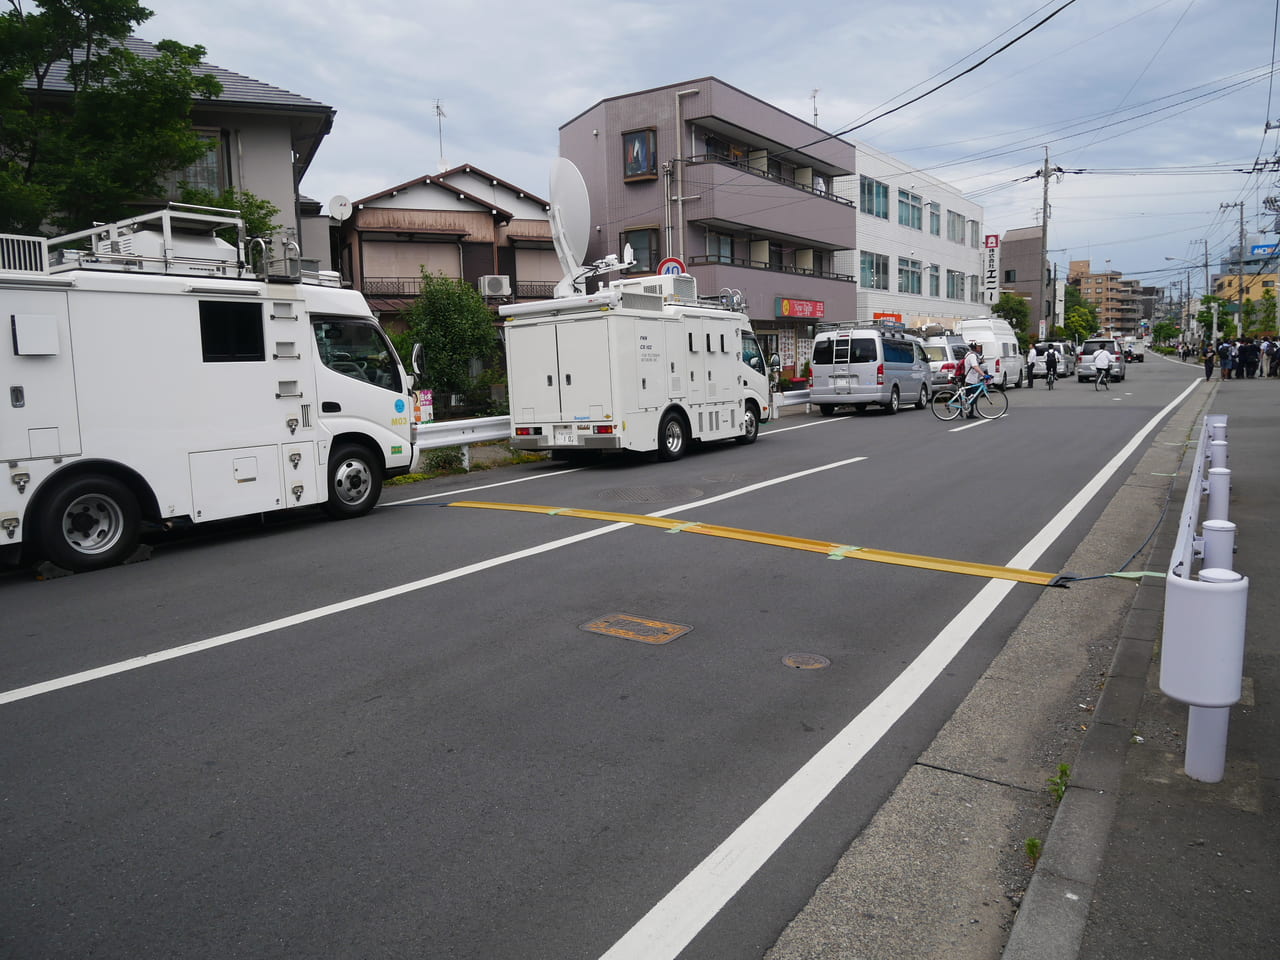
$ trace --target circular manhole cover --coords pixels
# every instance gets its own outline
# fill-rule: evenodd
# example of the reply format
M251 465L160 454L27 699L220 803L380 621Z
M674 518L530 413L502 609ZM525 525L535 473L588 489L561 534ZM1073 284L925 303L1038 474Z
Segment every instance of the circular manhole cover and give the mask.
M784 664L793 668L811 670L824 668L830 666L831 661L824 656L808 653L792 653L782 658Z

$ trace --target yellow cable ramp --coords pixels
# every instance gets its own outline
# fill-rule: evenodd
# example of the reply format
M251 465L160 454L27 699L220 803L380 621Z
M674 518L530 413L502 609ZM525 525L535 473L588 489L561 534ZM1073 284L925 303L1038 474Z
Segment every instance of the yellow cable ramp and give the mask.
M1073 576L896 552L683 520L598 510L480 501L454 501L440 505L448 507L497 510L623 523L661 528L671 533L691 533L780 547L825 555L831 559L850 558L994 579L1009 580L1046 586L1064 586Z

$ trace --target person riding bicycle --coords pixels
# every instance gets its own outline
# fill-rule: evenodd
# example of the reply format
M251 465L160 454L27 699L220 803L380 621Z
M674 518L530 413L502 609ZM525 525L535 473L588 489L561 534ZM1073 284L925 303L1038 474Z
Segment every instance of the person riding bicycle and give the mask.
M1100 383L1104 377L1108 380L1110 379L1110 371L1113 359L1111 354L1104 348L1100 347L1095 353L1093 357L1093 363L1095 372L1098 376Z
M1049 380L1056 379L1059 356L1056 346L1051 343L1047 346L1044 359L1045 361L1046 379Z
M971 342L963 362L963 380L965 393L971 398L974 394L976 385L982 382L986 374L983 366L981 345L976 342ZM970 406L967 411L967 418L976 419L977 415Z

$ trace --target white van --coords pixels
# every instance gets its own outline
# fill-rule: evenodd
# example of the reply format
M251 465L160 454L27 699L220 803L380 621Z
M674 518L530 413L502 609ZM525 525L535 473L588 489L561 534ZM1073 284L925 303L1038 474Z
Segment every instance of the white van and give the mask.
M863 412L868 404L877 404L891 414L897 413L902 402L913 402L918 409L926 407L930 394L930 363L919 338L896 328L886 326L837 323L819 325L815 337L811 364L812 376L810 403L816 403L824 416L830 415L838 405L852 405L857 412Z
M1007 321L996 316L959 321L959 332L966 343L977 342L982 348L984 364L996 387L1002 390L1011 385L1021 388L1026 377L1025 358L1020 349L1016 335Z

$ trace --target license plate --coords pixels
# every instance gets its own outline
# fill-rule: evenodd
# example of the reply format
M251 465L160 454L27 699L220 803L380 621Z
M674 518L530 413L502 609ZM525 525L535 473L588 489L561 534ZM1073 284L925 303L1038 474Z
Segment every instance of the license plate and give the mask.
M572 427L554 428L554 442L558 445L576 445L577 441L577 437L576 430Z

